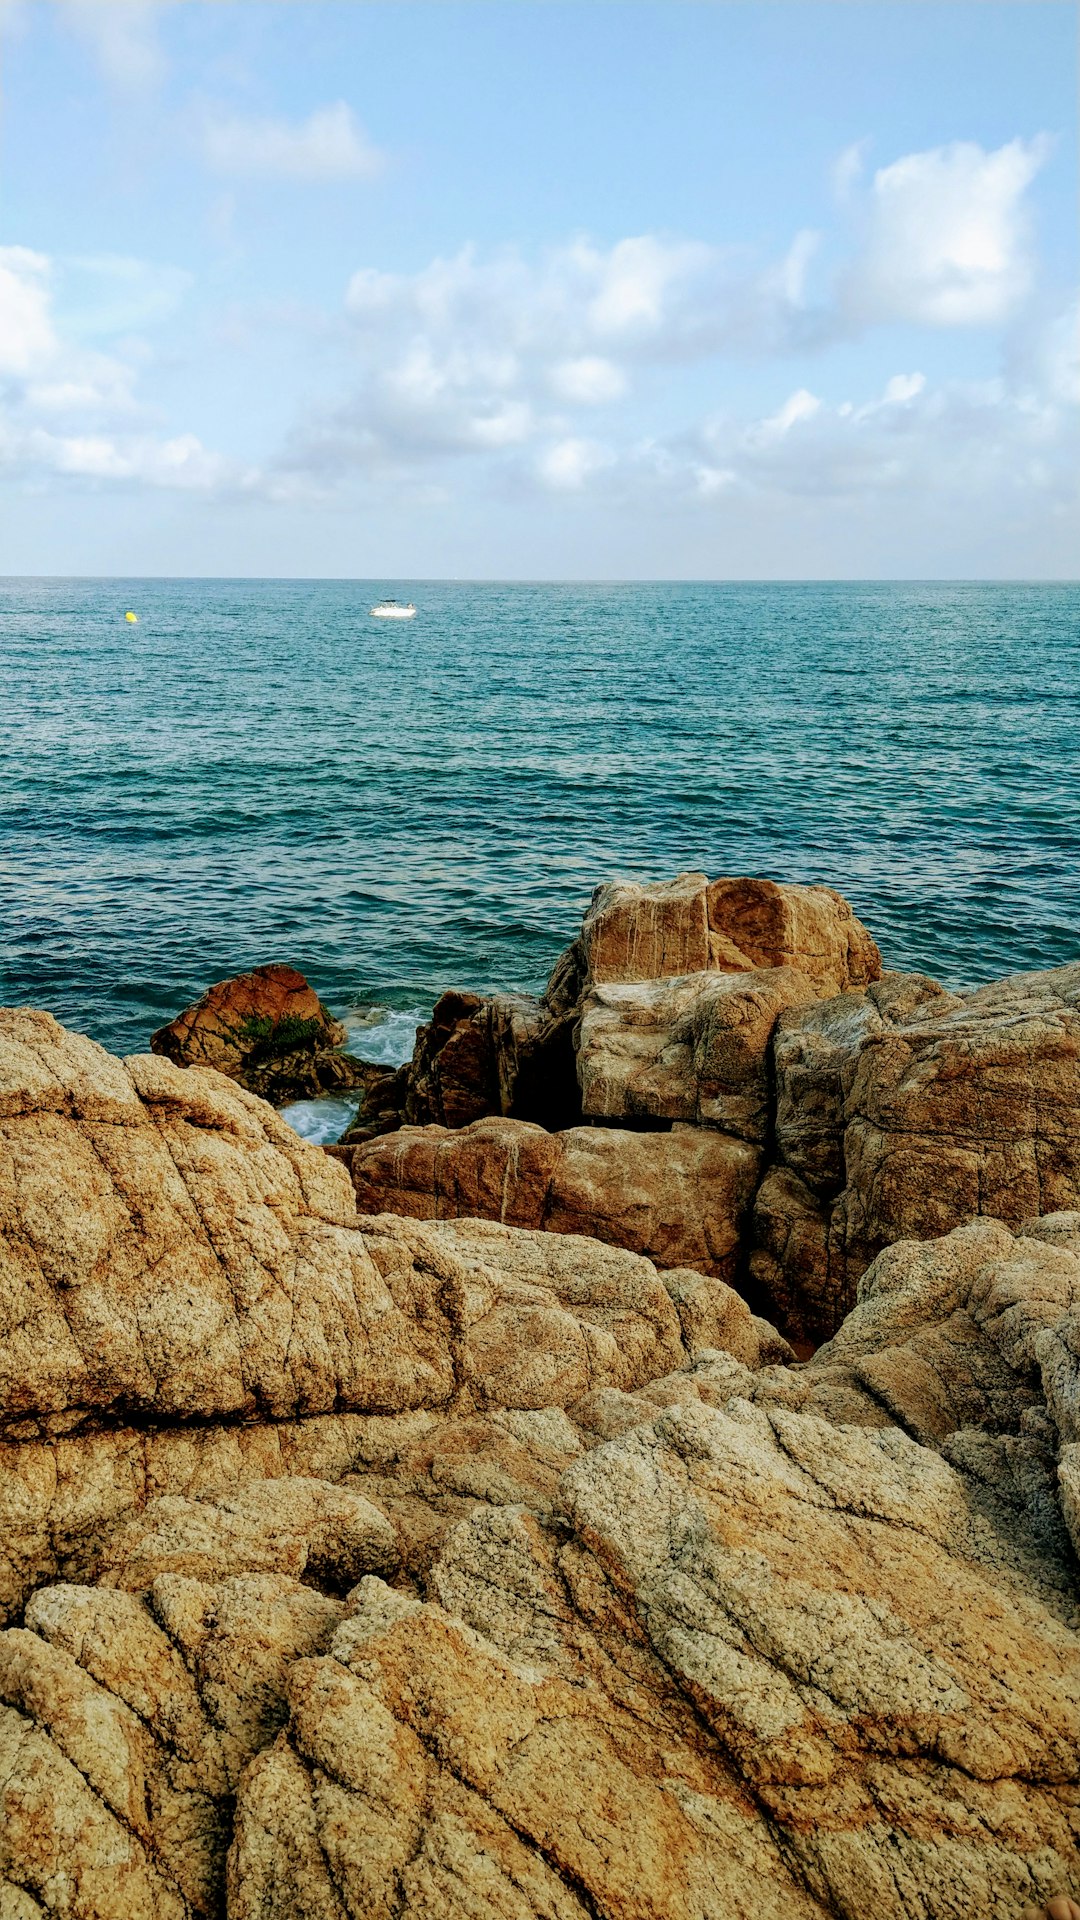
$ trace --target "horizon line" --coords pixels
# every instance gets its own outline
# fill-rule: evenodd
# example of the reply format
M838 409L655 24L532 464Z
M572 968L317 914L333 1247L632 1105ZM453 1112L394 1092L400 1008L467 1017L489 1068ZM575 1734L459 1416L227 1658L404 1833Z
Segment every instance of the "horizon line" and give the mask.
M325 584L383 587L387 584L421 586L681 586L972 585L1005 586L1009 585L1080 586L1080 576L990 575L840 575L726 576L444 575L399 575L365 576L313 574L281 575L249 573L234 574L196 573L0 573L0 582L59 582L106 581Z

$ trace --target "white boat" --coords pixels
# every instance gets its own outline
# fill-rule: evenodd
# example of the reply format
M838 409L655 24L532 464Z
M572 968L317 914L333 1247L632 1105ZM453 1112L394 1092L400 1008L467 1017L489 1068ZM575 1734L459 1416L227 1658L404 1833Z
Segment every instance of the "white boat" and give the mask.
M371 608L370 613L371 617L391 619L410 619L416 616L416 606L411 602L406 605L402 605L392 598L381 602Z

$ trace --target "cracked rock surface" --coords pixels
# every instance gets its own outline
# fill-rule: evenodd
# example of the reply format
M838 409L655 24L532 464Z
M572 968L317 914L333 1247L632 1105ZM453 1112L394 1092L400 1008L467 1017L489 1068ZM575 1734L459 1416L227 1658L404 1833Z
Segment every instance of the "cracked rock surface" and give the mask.
M0 1013L0 1920L724 1920L1012 1920L1080 1880L1080 1214L968 1222L943 1237L898 1239L871 1262L835 1338L803 1365L718 1273L587 1239L484 1220L359 1215L344 1167L298 1140L267 1106L214 1073L145 1057L121 1063L40 1013Z

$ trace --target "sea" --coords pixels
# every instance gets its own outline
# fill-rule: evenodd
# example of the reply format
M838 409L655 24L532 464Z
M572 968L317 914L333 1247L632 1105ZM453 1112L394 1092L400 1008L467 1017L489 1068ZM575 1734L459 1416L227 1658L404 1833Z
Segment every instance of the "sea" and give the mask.
M145 1051L151 1032L221 978L269 960L295 963L348 1025L354 1050L391 1063L408 1056L417 1024L446 987L537 990L576 929L595 885L613 875L653 880L688 869L832 884L848 897L894 967L923 970L956 987L1080 957L1080 585L1025 583L493 583L372 580L11 579L0 580L0 1003L37 1005L119 1053ZM309 1138L334 1139L352 1113L342 1101L301 1104L287 1116ZM372 621L369 607L386 595L417 604L414 621Z

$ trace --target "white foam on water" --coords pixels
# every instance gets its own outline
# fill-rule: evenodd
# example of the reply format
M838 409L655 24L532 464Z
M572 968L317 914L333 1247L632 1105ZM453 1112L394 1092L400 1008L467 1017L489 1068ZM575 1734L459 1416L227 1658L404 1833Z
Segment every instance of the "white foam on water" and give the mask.
M304 1139L313 1144L329 1144L337 1141L350 1124L357 1110L357 1101L355 1097L328 1096L292 1103L279 1109L282 1118Z
M420 1007L403 1011L379 1006L370 1006L348 1010L341 1016L347 1035L346 1050L364 1059L394 1067L408 1060L412 1055L417 1027L430 1018L430 1007Z
M430 1009L421 1007L405 1011L377 1006L367 1006L346 1011L341 1017L346 1030L345 1050L365 1060L395 1067L408 1060L412 1054L417 1026L429 1018ZM359 1102L358 1094L345 1096L337 1094L291 1103L281 1108L280 1113L297 1134L312 1144L329 1144L337 1141L355 1118Z

